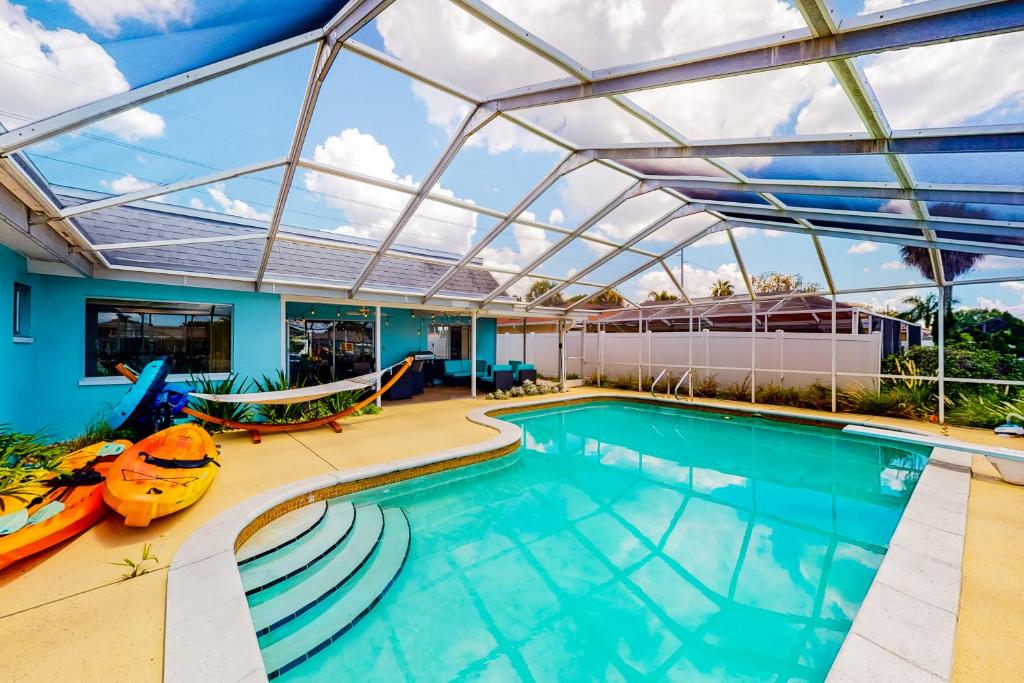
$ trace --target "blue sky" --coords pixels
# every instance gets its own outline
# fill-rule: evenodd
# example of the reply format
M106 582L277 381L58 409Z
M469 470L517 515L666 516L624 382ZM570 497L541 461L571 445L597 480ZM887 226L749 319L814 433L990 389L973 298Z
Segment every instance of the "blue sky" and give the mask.
M0 95L0 119L9 127L303 30L334 14L330 2L291 4L261 0L154 2L144 11L122 0L0 0L0 46L0 76L26 85ZM29 152L49 181L113 194L202 176L215 171L282 156L287 152L313 54L311 46L159 100L83 131L45 142ZM325 83L302 156L412 187L424 178L467 109L462 102L352 54L343 52ZM645 60L791 28L801 21L790 3L779 0L723 0L720 6L693 0L647 3L643 19L583 12L572 5L494 0L493 6L592 68ZM1005 66L1024 53L1024 40L1012 35L887 54L858 59L895 128L1024 122L1024 85ZM634 93L633 99L690 139L864 130L826 66L817 66ZM356 38L471 92L486 94L561 75L554 67L494 33L443 0L399 0ZM561 159L564 151L505 121L497 121L475 135L440 179L439 192L497 210L508 210ZM375 238L383 236L408 197L404 194L300 170L284 215L287 224ZM526 111L523 117L576 143L662 141L664 137L604 100ZM628 176L589 166L557 183L528 209L531 218L572 229L629 183ZM878 157L814 158L723 159L735 170L755 178L895 181L885 159ZM895 246L825 238L823 243L837 286L853 288L912 283L921 277L899 266ZM271 171L164 197L167 202L265 220L273 208L280 171ZM915 156L908 161L919 182L1024 183L1024 154ZM398 241L458 253L477 243L495 220L432 201L423 206ZM824 282L809 237L737 229L736 236L750 273L774 270L801 272L808 280ZM714 235L686 250L688 284L700 294L719 276L739 282L735 256L722 235ZM517 224L481 255L495 267L520 267L561 239L559 233ZM586 234L620 243L679 202L662 195L633 199ZM565 278L596 260L606 249L594 242L576 242L549 259L541 273ZM781 198L795 206L907 212L905 204L792 195ZM639 245L656 253L711 222L707 218L678 221ZM621 286L629 297L668 287L667 277L659 266ZM976 297L1008 307L1024 306L1021 290L993 285L971 289ZM900 0L833 0L840 17L900 5ZM635 268L641 258L626 254L586 278L609 281ZM990 259L975 276L1019 275L1024 268L1008 259ZM903 295L863 296L876 306L896 303ZM1003 207L997 217L1024 221L1019 208ZM936 69L949 70L944 88L934 88ZM970 89L982 74L987 87Z

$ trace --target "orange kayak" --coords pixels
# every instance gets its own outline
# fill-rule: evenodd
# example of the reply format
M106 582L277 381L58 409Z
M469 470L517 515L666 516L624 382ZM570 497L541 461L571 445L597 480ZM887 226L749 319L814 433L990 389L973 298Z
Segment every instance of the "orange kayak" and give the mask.
M98 443L71 454L62 462L61 469L71 474L63 479L55 477L50 485L40 482L38 495L26 505L17 509L8 502L6 509L11 516L21 514L24 518L22 526L15 532L0 536L0 569L56 545L85 531L105 516L107 509L103 502L103 476L111 462L99 462L103 451L109 451L114 444L125 450L132 444L128 441ZM90 477L90 470L96 471ZM60 485L63 480L68 485Z
M146 527L153 519L171 514L187 507L197 501L211 485L219 467L217 448L209 434L199 426L192 424L183 424L164 430L144 439L118 457L110 467L103 492L103 501L124 517L126 526Z

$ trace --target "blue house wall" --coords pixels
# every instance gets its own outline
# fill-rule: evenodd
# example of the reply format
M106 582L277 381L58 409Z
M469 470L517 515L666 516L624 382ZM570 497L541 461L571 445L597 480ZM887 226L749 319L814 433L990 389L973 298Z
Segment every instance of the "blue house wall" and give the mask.
M274 373L282 364L281 300L276 294L28 274L25 258L0 244L0 320L7 328L0 330L0 424L9 424L24 432L40 431L57 440L80 434L89 422L104 417L127 390L127 383L116 378L85 378L85 302L92 298L220 304L233 306L232 371L248 377ZM419 315L414 318L408 309L385 308L388 323L382 328L382 365L389 365L402 359L407 352L426 348L427 318ZM31 343L13 339L13 291L15 282L31 286ZM496 348L496 319L478 319L478 357L494 363Z

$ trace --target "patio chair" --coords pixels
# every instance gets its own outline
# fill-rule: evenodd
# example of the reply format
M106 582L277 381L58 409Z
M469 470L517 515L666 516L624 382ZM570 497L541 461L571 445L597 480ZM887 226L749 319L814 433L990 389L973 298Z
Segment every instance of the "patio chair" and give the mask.
M520 384L527 380L536 383L537 379L537 370L533 364L524 364L519 365L515 370L515 383Z
M511 389L514 383L513 371L510 365L496 365L488 367L486 374L478 376L478 380L483 388L494 391Z

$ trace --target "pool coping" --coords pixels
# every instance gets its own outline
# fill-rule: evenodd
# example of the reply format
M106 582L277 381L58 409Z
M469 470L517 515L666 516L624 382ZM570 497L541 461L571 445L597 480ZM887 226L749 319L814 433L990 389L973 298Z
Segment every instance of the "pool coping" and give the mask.
M196 680L267 681L264 665L234 553L251 534L282 515L316 501L501 457L517 450L523 434L519 426L497 417L550 405L584 403L609 400L669 406L844 429L848 426L875 428L866 422L778 410L721 406L715 404L612 393L597 393L584 396L555 395L536 400L504 402L471 410L466 419L499 432L495 437L478 443L384 463L323 474L262 492L218 514L186 539L173 558L168 571L165 615L164 682L189 683ZM878 680L878 671L866 653L914 675L910 680L947 680L951 666L959 592L970 473L969 455L942 448L941 437L899 427L877 431L894 432L901 437L932 438L933 452L894 534L891 547L900 547L895 559L887 553L827 679L840 682ZM898 647L886 646L895 625L903 623L888 613L888 590L905 597L907 613L923 619L928 627L951 620L948 649L941 643L943 665L936 665L934 652L921 645L933 639L905 637ZM949 590L951 578L941 573L955 568L956 606L950 611L939 608L929 590L933 583ZM925 590L905 585L911 577L923 577ZM956 493L944 490L955 482ZM946 553L937 559L936 547Z

